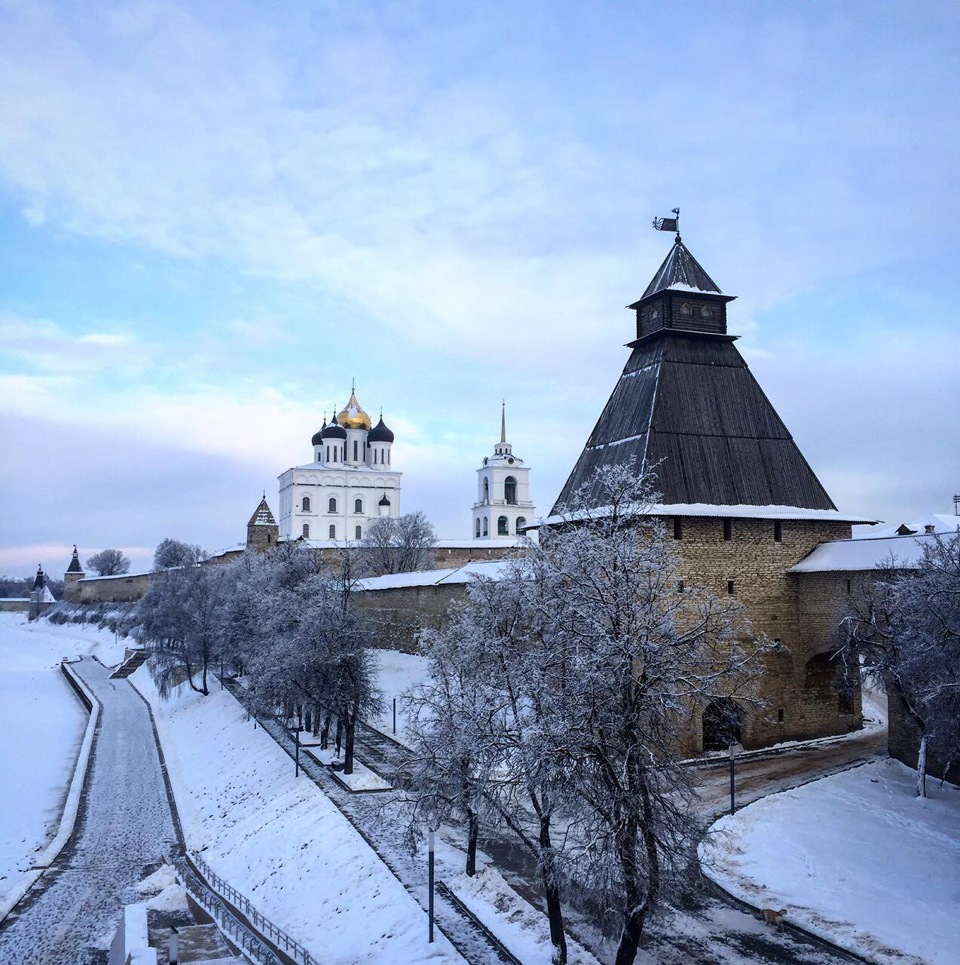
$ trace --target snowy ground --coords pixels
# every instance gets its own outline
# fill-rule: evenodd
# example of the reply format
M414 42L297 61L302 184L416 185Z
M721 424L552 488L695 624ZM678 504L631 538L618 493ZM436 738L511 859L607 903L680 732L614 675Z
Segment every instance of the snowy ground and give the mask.
M406 736L406 727L408 720L408 706L402 696L416 685L426 681L429 675L429 660L423 656L403 653L396 651L373 649L371 652L378 667L379 683L383 696L382 712L379 716L371 719L369 723L383 732L394 737L401 743L408 743ZM396 704L396 728L394 731L394 700Z
M58 669L62 656L89 651L89 645L78 644L58 633L50 634L44 622L28 624L25 613L0 615L0 732L5 736L0 747L0 771L5 777L0 783L0 906L4 895L13 890L22 872L30 867L33 855L40 852L55 836L87 720L86 711Z
M156 719L188 847L199 852L212 868L258 906L264 915L305 945L321 962L330 963L457 962L461 957L444 939L427 945L422 910L321 791L305 778L295 779L290 760L261 728L255 728L235 699L226 691L215 690L206 698L184 687L170 702L161 702L149 677L141 669L132 678L154 707Z
M882 965L925 963L955 965L960 959L960 787L928 780L928 799L915 797L915 773L894 760L887 760L863 766L762 800L717 822L701 847L701 861L706 873L733 894L755 906L788 910L788 921Z

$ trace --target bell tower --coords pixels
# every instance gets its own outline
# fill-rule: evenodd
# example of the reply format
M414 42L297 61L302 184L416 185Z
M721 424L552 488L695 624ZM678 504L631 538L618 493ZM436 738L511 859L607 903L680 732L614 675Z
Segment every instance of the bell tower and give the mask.
M492 456L484 458L482 466L478 470L478 498L472 509L473 539L498 541L513 540L522 535L523 527L532 522L535 515L535 508L529 497L529 467L525 466L523 460L513 454L512 445L507 441L505 426L505 402L501 414L501 436Z

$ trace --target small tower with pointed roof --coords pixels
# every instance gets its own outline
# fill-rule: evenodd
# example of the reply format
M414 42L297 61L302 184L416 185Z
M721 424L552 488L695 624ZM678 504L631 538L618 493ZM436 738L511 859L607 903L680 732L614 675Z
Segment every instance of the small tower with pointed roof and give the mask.
M80 594L79 581L84 578L85 574L81 565L76 544L74 543L72 557L64 576L64 580L63 599L69 602L80 602Z
M501 413L501 436L492 456L484 458L482 466L478 470L478 498L472 508L472 534L474 539L499 541L516 540L525 525L534 520L535 508L529 497L529 467L525 466L523 460L513 454L512 446L506 437L504 402Z
M247 549L259 552L267 552L277 544L279 537L279 527L267 502L264 494L257 508L247 524Z

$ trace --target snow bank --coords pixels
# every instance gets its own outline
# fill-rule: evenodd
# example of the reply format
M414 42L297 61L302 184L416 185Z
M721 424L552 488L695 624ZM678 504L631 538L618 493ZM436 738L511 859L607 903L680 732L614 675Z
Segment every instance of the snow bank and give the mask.
M882 965L904 965L909 962L949 965L960 961L960 834L960 788L929 781L929 799L915 797L915 773L892 759L870 764L764 799L716 823L699 849L704 872L739 898L757 907L788 908L788 921Z
M444 963L462 960L442 935L432 946L427 944L425 913L324 794L305 777L294 778L293 763L260 728L255 728L235 699L226 691L213 691L206 699L184 688L168 704L160 701L151 681L137 673L136 684L152 703L187 842L221 875L259 907L263 914L306 946L317 959L331 965L370 963Z
M2 772L16 779L0 781L0 919L40 872L30 870L48 861L47 850L56 839L66 798L89 717L60 671L60 658L76 649L73 642L59 634L49 635L43 622L29 624L23 614L0 614L0 731L3 735Z

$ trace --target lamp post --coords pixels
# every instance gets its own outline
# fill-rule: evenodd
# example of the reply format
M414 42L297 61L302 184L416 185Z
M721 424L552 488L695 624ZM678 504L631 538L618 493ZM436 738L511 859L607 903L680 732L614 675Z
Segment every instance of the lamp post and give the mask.
M736 809L735 800L735 757L734 748L735 746L732 742L729 747L730 781L730 814L733 815Z
M435 853L434 830L430 828L428 840L429 841L428 872L429 887L428 902L428 943L434 943L434 896L435 874Z

